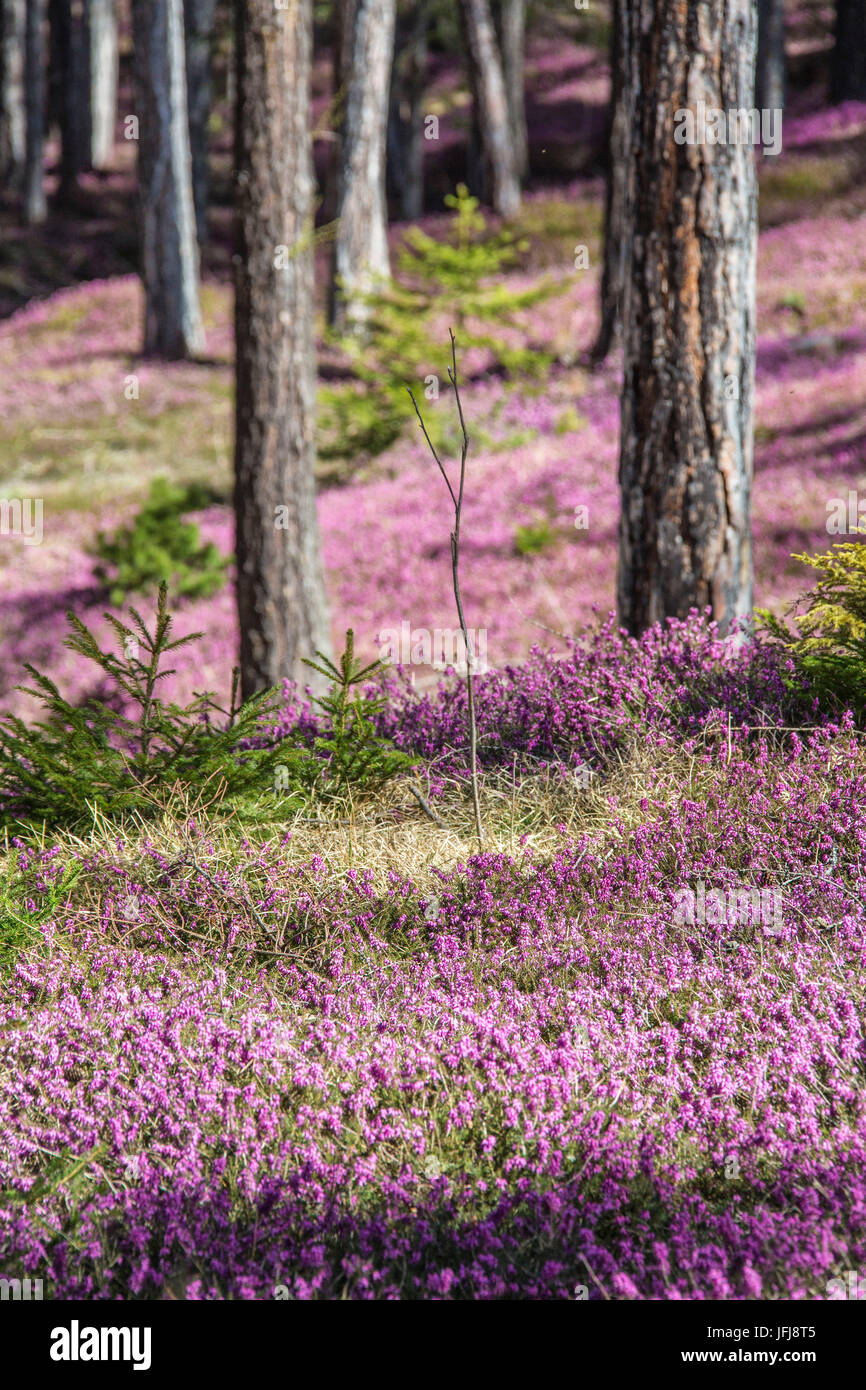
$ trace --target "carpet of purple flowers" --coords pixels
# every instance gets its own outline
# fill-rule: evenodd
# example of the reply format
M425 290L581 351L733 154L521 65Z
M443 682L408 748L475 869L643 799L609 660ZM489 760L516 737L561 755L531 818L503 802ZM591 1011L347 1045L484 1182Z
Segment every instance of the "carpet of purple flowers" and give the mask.
M124 837L108 831L43 850L18 846L10 883L43 942L11 970L0 1011L0 1266L43 1273L58 1296L158 1297L433 1298L825 1298L829 1279L866 1261L866 1038L863 1025L866 760L850 719L820 720L773 651L728 648L697 618L633 643L610 626L559 663L539 653L524 666L478 680L490 848L444 869L408 875L395 862L354 868L285 834L255 843L204 819ZM395 694L391 729L443 777L436 804L449 815L448 775L463 772L460 698L444 686L438 695ZM778 923L678 924L673 894L701 879L722 889L772 886L782 897ZM536 799L554 797L560 816L542 853L519 827ZM575 790L564 775L576 755L594 761L593 791ZM521 760L510 806L497 817L494 781ZM62 907L40 912L64 872Z

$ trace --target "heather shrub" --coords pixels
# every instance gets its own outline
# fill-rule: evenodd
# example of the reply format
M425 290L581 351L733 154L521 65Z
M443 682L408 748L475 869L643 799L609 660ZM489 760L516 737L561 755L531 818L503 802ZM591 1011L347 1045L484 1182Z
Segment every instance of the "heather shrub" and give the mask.
M182 520L185 513L203 508L216 499L207 488L197 484L178 486L162 477L152 482L150 493L131 523L110 535L100 531L95 541L95 553L99 561L95 568L96 577L109 586L109 598L114 607L123 604L130 593L154 590L164 581L171 586L173 593L181 597L206 598L222 588L230 558L222 555L213 543L202 543L198 525Z
M818 582L800 601L806 609L796 617L798 632L764 608L757 611L766 630L781 643L794 662L797 673L806 679L822 704L851 708L861 723L866 712L866 545L862 541L835 544L828 552L812 557L802 554L794 556L818 572Z

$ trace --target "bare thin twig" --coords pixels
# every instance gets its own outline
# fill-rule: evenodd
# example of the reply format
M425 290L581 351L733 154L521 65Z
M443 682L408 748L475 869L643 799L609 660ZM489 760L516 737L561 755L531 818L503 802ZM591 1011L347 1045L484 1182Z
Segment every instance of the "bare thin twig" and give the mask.
M452 579L459 622L466 652L468 713L470 744L470 764L473 805L479 850L483 847L483 837L478 786L477 761L477 737L472 676L475 658L470 641L464 615L459 580L459 554L460 528L469 440L462 408L457 378L456 345L453 330L449 329L452 361L447 373L454 389L463 442L461 452L459 489L456 495L436 450L432 443L411 389L407 388L426 441L445 481L455 509L454 527L451 533Z

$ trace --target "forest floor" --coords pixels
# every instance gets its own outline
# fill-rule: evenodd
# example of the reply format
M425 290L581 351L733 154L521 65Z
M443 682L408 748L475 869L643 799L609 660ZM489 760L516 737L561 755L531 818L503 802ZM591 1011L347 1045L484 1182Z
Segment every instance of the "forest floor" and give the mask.
M165 794L153 817L5 840L0 858L0 1130L0 1269L45 1277L50 1295L161 1297L291 1297L832 1298L830 1281L866 1265L866 908L866 757L852 719L823 716L766 646L734 653L699 619L627 643L610 623L576 644L570 638L614 606L619 361L593 372L584 361L597 327L601 185L590 139L575 153L571 130L603 131L606 72L598 48L540 40L530 55L534 137L553 162L526 199L521 224L530 246L508 282L515 289L553 276L563 291L527 315L525 337L556 356L544 383L479 376L462 391L471 434L462 579L469 626L486 630L489 673L477 678L484 853L478 853L467 792L463 687L392 681L384 730L419 760L416 776L436 819L423 811L407 779L252 823L207 787ZM88 551L98 530L127 520L156 476L207 483L223 499L197 516L205 535L231 551L231 308L224 263L216 253L204 285L208 361L168 366L139 360L139 282L104 253L97 232L81 266L103 276L48 293L52 275L70 273L60 241L41 249L45 294L0 325L0 451L4 493L44 498L44 537L37 547L8 536L0 544L0 706L32 712L14 688L29 660L77 699L93 688L85 665L62 645L70 608L103 636L106 600ZM809 582L790 552L827 549L827 503L866 487L866 105L826 110L818 83L793 96L782 156L761 162L755 518L756 602L782 610ZM407 432L382 455L327 463L318 500L335 642L351 624L363 653L374 656L383 628L453 628L445 489L407 414ZM174 693L226 689L237 638L231 587L177 608L177 630L205 635L178 657ZM0 278L9 309L34 266L22 245ZM442 115L466 109L453 73L441 73ZM445 341L430 343L430 371L445 376ZM574 270L577 244L589 247L589 270ZM422 225L439 235L449 220L433 212Z

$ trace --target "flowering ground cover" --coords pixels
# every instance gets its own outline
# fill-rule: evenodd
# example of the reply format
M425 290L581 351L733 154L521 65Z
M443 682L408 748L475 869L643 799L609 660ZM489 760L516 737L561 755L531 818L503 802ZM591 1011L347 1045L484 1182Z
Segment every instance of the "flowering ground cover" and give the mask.
M8 973L0 1021L0 1121L8 1141L0 1158L0 1246L4 1267L46 1272L59 1296L290 1297L826 1298L828 1282L866 1259L863 984L866 773L861 739L845 719L793 735L760 731L814 718L771 652L732 653L696 620L632 644L611 633L556 665L539 655L510 674L483 677L481 730L499 729L500 757L487 755L483 799L490 844L471 857L465 799L453 785L460 764L439 757L438 807L457 832L447 836L394 800L348 831L355 852L299 817L256 841L220 815L168 820L136 833L103 830L44 849L9 846L5 910L30 923L34 946ZM720 890L772 887L782 905L772 919L680 922L675 894L701 881ZM450 696L417 698L403 737L433 764L451 735ZM594 776L588 788L565 777L565 750L593 744ZM506 750L525 762L520 778L509 779ZM517 715L507 730L495 716L496 701Z
M34 833L0 838L0 1271L44 1278L50 1297L181 1299L234 1298L825 1299L866 1262L866 756L851 714L824 712L778 646L723 641L700 614L632 642L612 621L616 559L619 360L593 371L585 358L597 330L601 186L593 155L603 135L607 76L601 48L537 39L530 57L532 134L548 160L521 213L529 247L507 283L521 289L551 276L562 292L527 313L522 332L555 359L542 384L489 373L483 354L460 359L471 445L463 522L462 583L469 627L485 632L488 670L475 678L484 847L478 850L469 800L465 685L422 668L386 672L377 729L418 763L373 798L360 791L277 811L264 827L222 800L218 788L162 789L151 816ZM30 661L77 701L104 689L63 643L70 608L106 643L112 635L90 551L97 531L125 523L155 476L211 485L226 499L195 516L205 537L230 554L231 309L224 275L204 284L208 359L169 367L139 359L140 286L107 262L99 278L30 304L0 325L0 453L4 491L44 499L42 542L0 535L0 708L33 718L34 702L15 689ZM828 504L866 491L866 278L862 103L828 110L818 89L791 98L782 157L761 164L754 529L757 603L781 612L811 580L791 552L826 550ZM319 510L335 643L351 625L362 657L375 657L384 631L453 629L447 494L422 441L411 429L379 457L345 459L322 473ZM205 634L178 654L164 696L226 695L237 641L232 585L175 610L176 635ZM451 187L468 116L458 74L437 66L430 105L443 118L432 186ZM305 694L286 687L277 731L318 730ZM794 60L810 61L814 5L791 16ZM445 377L445 324L428 369ZM433 213L421 225L440 236L448 219ZM423 408L450 416L446 391ZM338 354L322 343L324 369L339 369ZM323 64L315 109L328 102Z

